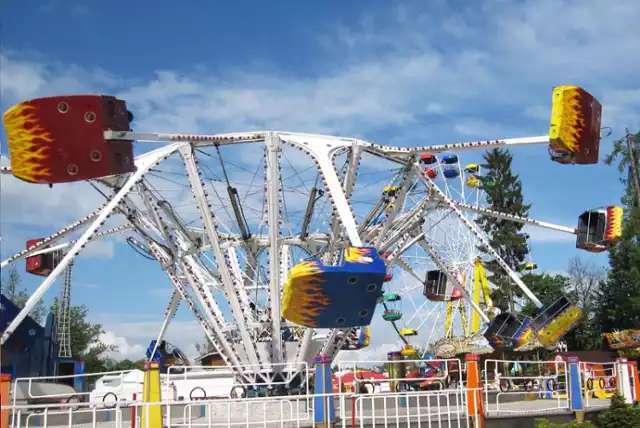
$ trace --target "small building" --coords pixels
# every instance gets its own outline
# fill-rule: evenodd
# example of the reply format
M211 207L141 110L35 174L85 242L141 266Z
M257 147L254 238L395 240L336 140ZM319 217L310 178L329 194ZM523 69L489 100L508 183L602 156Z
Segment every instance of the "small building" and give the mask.
M194 364L197 366L209 366L216 367L225 366L226 364L222 358L219 353L214 351L209 353L205 354L199 356L194 359Z

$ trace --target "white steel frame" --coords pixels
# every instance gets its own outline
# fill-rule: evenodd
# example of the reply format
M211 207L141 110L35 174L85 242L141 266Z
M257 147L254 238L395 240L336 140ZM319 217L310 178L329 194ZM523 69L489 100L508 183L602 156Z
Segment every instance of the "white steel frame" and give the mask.
M424 280L399 257L415 244L423 248L454 285L461 290L469 304L475 305L440 255L434 251L425 235L414 231L435 201L447 207L501 266L536 306L541 307L540 301L489 245L481 231L462 214L463 210L568 233L577 234L576 229L493 211L454 201L429 178L416 160L420 154L527 145L545 145L550 142L548 136L496 140L407 148L383 146L352 138L275 131L213 135L187 135L105 131L106 140L135 140L139 142L166 142L170 144L136 157L136 172L127 176L103 178L95 181L114 189L105 204L87 216L50 236L39 243L2 261L2 268L30 256L65 249L67 254L30 297L19 314L2 333L0 343L4 343L41 299L59 276L90 241L126 231L135 231L165 271L175 286L157 340L161 342L181 300L191 309L206 335L227 364L234 367L249 365L262 368L265 382L292 361L299 363L298 370L311 361L310 345L315 333L313 329L304 329L295 356L288 356L280 331L293 325L280 319L280 293L287 272L289 245L302 246L315 255L324 248L321 256L325 263L335 263L342 248L370 242L381 252L391 251L389 263L398 265L419 281ZM256 235L245 241L217 231L216 218L210 206L194 150L205 147L233 145L241 143L264 143L266 158L268 235ZM283 143L301 150L315 162L334 212L327 234L311 234L306 238L282 235L280 225L280 151ZM401 202L388 212L383 223L364 229L358 226L350 202L360 161L364 153L400 164L404 169L400 193L402 199L412 183L421 182L430 192L410 210L400 213ZM143 180L150 169L173 155L182 159L204 229L185 226L146 188ZM241 272L236 253L238 247L251 248L247 270L255 269L258 251L269 249L269 295L273 315L270 320L271 348L268 357L259 352L252 331L263 327L251 313L245 289L249 284L247 272ZM352 329L333 329L327 334L320 352L331 358L336 356ZM211 288L221 291L229 302L235 326L226 323ZM99 232L108 217L124 213L129 221L124 226ZM345 152L348 157L348 165L341 177L336 170L335 158ZM217 260L215 269L203 262L198 255L209 250ZM61 243L62 238L85 228L77 240ZM142 205L131 197L134 193L141 196ZM239 341L230 333L235 329L239 333ZM476 308L487 322L487 317L480 308ZM201 242L200 249L194 244L197 237ZM1 173L10 173L10 168L3 168ZM238 375L243 376L243 369L237 368Z

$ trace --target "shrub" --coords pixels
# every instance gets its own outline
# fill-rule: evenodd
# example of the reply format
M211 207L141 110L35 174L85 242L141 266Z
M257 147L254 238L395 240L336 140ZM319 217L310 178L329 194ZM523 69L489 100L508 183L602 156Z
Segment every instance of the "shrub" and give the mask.
M616 391L611 400L610 408L603 412L598 418L598 428L636 428L640 427L640 410L633 407L625 403L624 398Z

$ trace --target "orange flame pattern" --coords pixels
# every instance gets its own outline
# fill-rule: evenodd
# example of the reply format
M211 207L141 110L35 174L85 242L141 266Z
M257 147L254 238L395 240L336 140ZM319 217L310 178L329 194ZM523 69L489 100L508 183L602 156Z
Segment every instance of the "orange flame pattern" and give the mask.
M286 319L297 324L307 327L316 327L319 323L314 319L324 312L327 312L327 308L333 303L323 292L322 283L327 282L324 278L318 262L310 260L306 260L293 267L290 271L283 291L281 316Z
M533 336L533 332L531 328L527 326L520 331L518 333L517 337L514 337L514 347L518 347L522 346L530 341L531 337Z
M14 176L28 182L46 182L52 174L52 170L42 164L50 157L50 153L53 149L52 144L55 140L51 136L50 132L40 125L36 107L24 102L11 107L4 113L3 120L7 135L12 171Z
M612 244L619 240L622 235L622 231L623 209L617 206L612 206L606 208L607 214L607 221L604 238L607 243Z
M555 88L553 92L552 109L550 125L550 142L554 151L566 153L575 153L580 152L582 140L589 132L586 114L589 108L588 103L588 94L582 89L576 86L560 86Z

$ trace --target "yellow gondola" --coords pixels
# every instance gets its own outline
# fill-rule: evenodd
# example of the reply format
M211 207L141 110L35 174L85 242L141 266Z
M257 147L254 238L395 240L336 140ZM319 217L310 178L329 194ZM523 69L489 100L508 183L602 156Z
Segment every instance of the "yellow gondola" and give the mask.
M467 165L466 165L464 169L465 172L471 174L478 174L480 171L480 165L478 164L472 163Z
M386 198L394 198L398 190L398 187L396 186L386 186L383 190L383 197Z
M400 332L400 335L404 337L415 336L419 333L418 332L417 329L413 328L402 328Z
M468 178L467 177L466 182L467 186L472 188L476 188L480 186L480 181L476 176L472 176Z
M406 344L401 351L401 355L407 357L412 357L418 354L416 350L412 345L408 344Z

